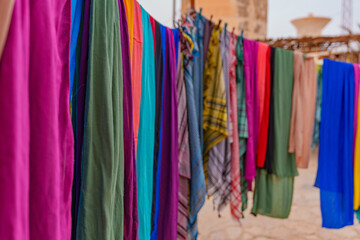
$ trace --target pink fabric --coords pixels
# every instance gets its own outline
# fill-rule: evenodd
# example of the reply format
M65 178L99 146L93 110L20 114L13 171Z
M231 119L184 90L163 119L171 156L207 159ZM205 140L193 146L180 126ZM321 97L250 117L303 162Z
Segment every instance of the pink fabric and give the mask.
M142 31L142 21L141 8L138 2L134 0L134 25L133 34L132 67L131 65L132 73L132 78L133 82L132 86L133 106L133 120L134 126L135 148L135 154L137 151L138 133L139 123L140 111L141 89L141 83L142 61L142 45L143 47L142 38L143 40Z
M249 183L249 189L251 189L251 184L256 175L256 154L258 141L259 121L259 107L257 75L257 68L258 42L250 40L244 38L244 64L245 86L245 93L246 109L248 121L248 137L247 144L245 168L245 172L244 177Z
M229 62L230 72L229 76L230 94L230 109L231 107L230 116L230 120L232 123L233 128L231 137L233 141L231 143L231 189L230 202L231 214L235 220L240 221L242 216L241 205L241 201L240 162L239 144L238 121L237 95L236 76L236 66L237 62L236 55L236 46L237 36L232 33L230 37L229 54Z
M317 83L316 68L314 60L311 56L304 59L303 53L299 52L294 52L293 64L294 76L294 80L292 102L292 109L290 129L289 140L289 153L295 153L296 162L298 168L307 168L309 163L312 138L316 106L316 95Z
M354 107L354 123L353 146L354 151L355 151L355 147L357 128L358 110L358 105L359 91L360 73L360 69L358 64L353 64L354 68L355 89L355 93L354 98L355 96Z
M70 0L65 0L23 1L19 0L15 2L12 20L0 65L0 112L5 114L0 117L0 196L0 233L1 239L23 240L27 239L40 240L59 240L70 239L71 229L71 195L74 155L73 151L74 147L69 107L69 54L70 32Z

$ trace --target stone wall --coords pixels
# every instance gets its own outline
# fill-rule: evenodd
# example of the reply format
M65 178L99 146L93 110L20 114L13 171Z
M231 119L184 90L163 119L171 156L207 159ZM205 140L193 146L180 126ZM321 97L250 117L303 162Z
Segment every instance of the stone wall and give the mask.
M235 28L236 33L239 34L243 29L245 36L251 39L265 39L267 35L267 22L268 0L195 0L195 7L198 11L201 7L203 9L203 13L208 19L213 14L213 20L216 24L220 18L223 23L227 22L229 31ZM190 0L182 0L182 14L188 12L190 5Z

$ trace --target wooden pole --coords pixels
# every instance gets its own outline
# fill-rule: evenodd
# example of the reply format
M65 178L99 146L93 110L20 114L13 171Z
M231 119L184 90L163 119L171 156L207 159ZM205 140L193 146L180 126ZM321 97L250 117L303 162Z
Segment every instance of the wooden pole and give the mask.
M176 23L175 25L176 21L176 0L173 0L173 27L176 28Z
M190 5L191 9L195 9L195 0L190 0Z

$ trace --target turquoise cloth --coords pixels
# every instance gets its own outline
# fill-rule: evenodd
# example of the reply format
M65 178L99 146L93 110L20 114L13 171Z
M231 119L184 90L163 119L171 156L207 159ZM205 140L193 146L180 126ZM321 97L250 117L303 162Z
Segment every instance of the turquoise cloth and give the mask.
M140 116L138 137L137 158L137 176L142 176L137 179L138 199L139 229L139 239L150 239L151 229L151 215L153 186L153 174L154 154L148 154L154 152L155 128L154 130L155 122L155 65L154 52L153 35L148 13L141 7L142 14L143 36L143 47L142 70L142 74L141 85L143 90L141 92Z

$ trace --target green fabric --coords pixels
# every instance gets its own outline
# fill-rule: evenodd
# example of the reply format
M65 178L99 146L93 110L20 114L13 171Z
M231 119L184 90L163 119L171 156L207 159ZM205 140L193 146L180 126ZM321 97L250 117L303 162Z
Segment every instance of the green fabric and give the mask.
M294 177L298 175L294 154L288 153L289 134L290 130L291 106L292 99L293 81L293 52L286 50L277 48L275 52L273 92L274 104L274 139L272 139L274 143L273 170L273 174L268 174L266 169L258 169L255 181L254 200L254 204L252 210L253 215L259 214L277 218L287 218L290 212L292 203L294 183Z
M123 239L123 203L124 177L123 122L123 98L122 67L119 16L119 9L117 0L92 0L90 13L89 46L89 63L85 113L85 125L82 170L82 178L80 194L80 201L77 231L77 239L97 239L108 240Z
M257 175L255 179L255 183L256 185L254 195L254 203L252 213L259 214L276 218L287 218L290 212L292 203L293 193L294 177L290 177L280 178L273 174L268 174L266 169L257 169Z
M298 175L296 163L294 155L288 152L288 148L290 128L291 111L292 105L288 103L292 103L293 81L293 52L283 49L277 48L275 52L274 82L273 90L274 104L274 152L273 173L280 177L292 177Z
M236 66L237 98L238 114L238 122L239 142L240 164L240 174L241 178L240 182L241 188L241 195L242 211L247 210L248 202L248 181L244 178L245 170L245 161L246 143L248 136L248 128L246 111L245 92L244 64L243 53L243 37L238 37L236 45L236 55L238 63Z

